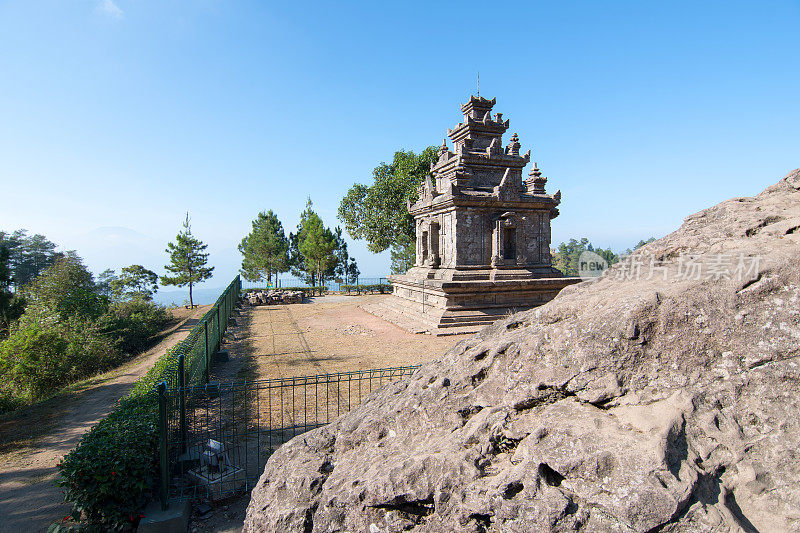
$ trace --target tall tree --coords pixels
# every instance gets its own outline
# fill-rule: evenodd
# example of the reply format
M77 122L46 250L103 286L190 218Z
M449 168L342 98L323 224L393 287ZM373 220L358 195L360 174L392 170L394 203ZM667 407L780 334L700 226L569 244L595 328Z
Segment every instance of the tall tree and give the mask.
M312 286L315 286L315 274L312 268L307 267L305 258L300 251L300 245L305 235L305 227L309 219L312 215L317 216L312 209L313 205L310 197L308 197L305 210L301 213L300 220L297 226L296 233L289 232L289 265L293 275L304 280Z
M214 267L206 267L209 253L203 253L207 246L192 235L189 215L187 211L182 231L177 234L175 243L168 243L166 252L170 254L170 264L165 266L165 269L174 275L161 277L162 285L174 285L180 287L189 285L189 297L190 307L194 308L193 299L193 285L211 277Z
M150 301L158 289L158 275L154 272L140 265L132 265L122 268L120 277L110 282L114 296L121 299Z
M271 284L272 276L288 270L289 260L289 243L281 223L276 214L270 209L267 213L261 211L252 223L252 230L241 242L238 247L243 256L241 271L246 280L254 282L260 281L265 278Z
M329 276L337 276L342 279L345 284L350 284L354 283L360 273L355 259L349 255L347 244L343 236L341 227L337 226L333 232L334 238L334 261L332 261L333 267L329 269Z
M9 261L10 254L8 246L0 241L0 339L6 338L10 329L11 323L21 315L24 309L24 300L17 295L11 292L12 279Z
M353 239L366 239L369 250L376 253L392 248L392 268L395 273L407 270L413 264L414 250L416 239L413 219L407 210L407 201L417 201L417 188L429 174L431 165L437 160L437 147L428 147L419 154L409 151L398 151L390 164L382 163L373 170L373 185L354 184L341 201L338 211L338 217L343 222L348 233Z
M360 271L357 265L355 258L351 257L346 269L346 273L344 278L347 283L352 284L356 283L360 274Z
M308 218L304 227L303 235L302 239L299 243L299 249L304 258L306 267L309 269L319 286L323 285L326 272L335 260L333 253L336 245L335 238L330 229L326 228L320 218L316 213L312 213Z

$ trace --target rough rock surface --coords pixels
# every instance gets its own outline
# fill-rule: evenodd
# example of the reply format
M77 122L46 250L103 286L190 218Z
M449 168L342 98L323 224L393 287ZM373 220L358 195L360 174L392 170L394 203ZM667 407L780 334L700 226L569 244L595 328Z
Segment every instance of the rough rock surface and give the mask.
M637 261L615 266L602 278L567 288L548 305L504 319L451 349L441 360L425 365L410 378L384 387L335 423L294 438L274 453L253 493L244 528L246 532L423 531L800 531L800 189L800 169L755 197L733 199L689 217L679 230L637 251L642 275L635 276ZM737 279L740 253L748 266L759 255L757 275ZM670 270L650 275L648 261L652 255ZM729 276L718 267L729 263ZM696 277L695 264L705 269Z

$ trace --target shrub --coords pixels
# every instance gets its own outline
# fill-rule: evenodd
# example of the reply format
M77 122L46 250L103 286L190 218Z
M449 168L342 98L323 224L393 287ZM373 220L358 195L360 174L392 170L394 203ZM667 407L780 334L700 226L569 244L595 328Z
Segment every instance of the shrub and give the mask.
M121 400L108 416L83 436L76 448L69 452L58 466L61 478L58 483L64 490L65 500L73 503L72 516L77 519L82 517L91 527L98 527L102 530L120 530L136 522L140 511L149 499L153 499L158 477L158 401L155 389L157 384L165 380L169 381L177 365L176 361L182 347L182 343L167 351L142 378L137 381L129 394Z
M392 291L391 285L387 283L376 284L340 285L340 291L348 293L352 292L361 293L372 293L379 292L380 294L389 293Z
M157 334L171 317L164 306L141 299L133 299L128 301L113 303L105 314L100 318L100 327L103 332L108 335L117 348L123 353L134 354L146 349L153 336Z
M139 513L150 497L158 465L155 451L158 445L157 398L151 391L136 391L121 400L116 408L103 420L82 438L78 446L66 456L58 466L61 473L59 484L64 490L66 500L73 502L72 516L85 518L91 525L100 526L105 530L118 530L139 520Z
M7 340L0 343L0 373L22 390L29 401L37 399L72 381L91 375L107 368L119 361L119 354L108 342L95 325L76 318L64 322L52 323L29 320L24 315Z

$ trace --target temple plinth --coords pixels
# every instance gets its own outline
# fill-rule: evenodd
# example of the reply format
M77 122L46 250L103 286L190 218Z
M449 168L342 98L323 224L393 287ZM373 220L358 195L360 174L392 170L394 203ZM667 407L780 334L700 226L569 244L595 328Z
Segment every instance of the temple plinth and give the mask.
M490 114L496 100L473 96L460 108L465 119L447 133L453 144L452 151L443 140L437 161L418 190L418 200L407 207L416 224L416 263L406 274L389 276L393 287L393 296L368 310L413 331L443 334L475 331L505 315L540 305L554 298L561 289L581 279L565 277L550 265L551 220L559 215L560 191L552 195L545 192L546 179L534 162L527 178L523 180L523 169L531 161L530 151L521 155L519 137L514 133L505 147L502 138L510 126L500 113Z

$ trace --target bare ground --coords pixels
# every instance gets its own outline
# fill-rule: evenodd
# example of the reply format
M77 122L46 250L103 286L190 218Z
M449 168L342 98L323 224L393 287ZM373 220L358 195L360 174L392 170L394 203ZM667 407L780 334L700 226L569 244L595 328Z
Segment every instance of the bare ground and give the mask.
M161 341L145 353L139 355L121 367L75 386L49 400L0 418L0 532L46 531L50 524L68 514L69 506L64 503L61 491L54 483L57 476L56 465L63 456L76 445L82 435L109 413L114 404L128 392L134 382L145 373L164 352L184 338L210 306L200 306L190 311L180 308L172 312L176 320L161 335Z
M388 296L382 295L352 296L333 296L315 298L309 303L298 305L280 305L249 308L243 318L248 321L247 331L242 332L242 340L230 344L231 352L247 354L250 378L258 379L319 374L418 364L438 357L466 336L437 337L410 333L361 309L359 305L378 301Z
M418 364L439 357L455 344L470 335L438 337L410 333L361 309L360 305L376 302L388 296L382 295L350 296L330 295L311 299L304 304L245 307L236 318L237 324L230 329L225 347L230 351L230 361L212 368L212 379L223 381L242 379L250 380L323 374ZM241 530L250 494L212 504L212 509L202 519L195 510L190 526L190 532L236 533Z

